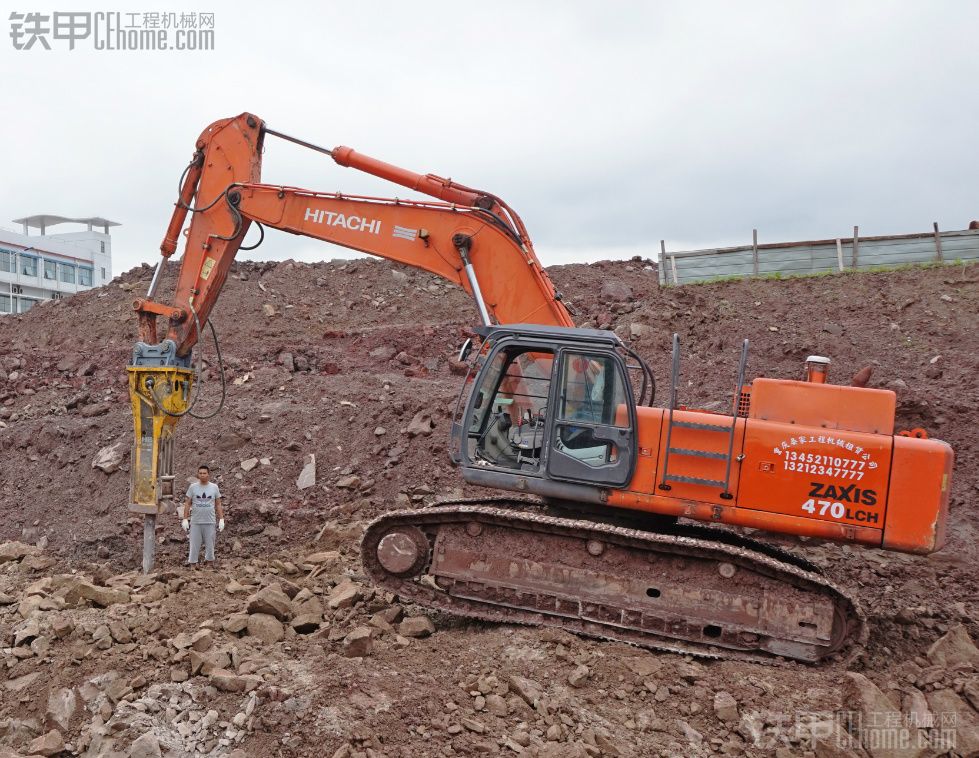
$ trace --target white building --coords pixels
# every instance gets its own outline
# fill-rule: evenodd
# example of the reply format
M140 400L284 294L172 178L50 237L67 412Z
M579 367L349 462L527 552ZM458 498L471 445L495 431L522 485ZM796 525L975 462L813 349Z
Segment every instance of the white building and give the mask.
M110 227L119 224L100 217L72 218L43 214L13 220L22 227L22 234L0 227L0 314L24 313L40 300L57 299L104 284L112 278ZM82 224L87 226L87 230L52 234L47 233L48 228L63 223Z

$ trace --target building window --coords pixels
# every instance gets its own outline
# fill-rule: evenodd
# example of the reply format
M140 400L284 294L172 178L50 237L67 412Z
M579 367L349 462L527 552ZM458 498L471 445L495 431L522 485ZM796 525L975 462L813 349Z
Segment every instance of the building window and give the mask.
M15 254L5 250L0 250L0 272L15 272Z
M19 300L19 313L24 313L28 311L32 306L36 304L37 300L30 298L21 297Z
M93 269L79 267L78 272L78 281L79 285L83 286L92 287Z
M11 296L4 294L0 294L0 313L11 313Z
M55 281L57 280L57 265L55 261L48 260L44 259L44 279Z
M38 276L38 259L35 257L22 254L20 257L21 259L21 273L23 276L36 277Z
M106 251L105 247L105 243L104 241L100 241L100 245L101 253L105 253Z
M106 276L106 269L103 267L101 267L101 278L103 282L105 282L107 277Z
M70 283L74 284L76 280L75 265L61 264L61 281L65 283Z

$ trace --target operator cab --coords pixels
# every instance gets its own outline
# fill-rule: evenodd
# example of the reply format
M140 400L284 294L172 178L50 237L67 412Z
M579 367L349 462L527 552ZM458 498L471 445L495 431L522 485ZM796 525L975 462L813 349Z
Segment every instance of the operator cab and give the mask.
M630 482L636 459L636 393L642 401L653 383L648 368L613 332L532 325L482 327L477 330L483 341L460 396L453 425L452 459L461 466L467 482L549 496L596 500L600 488L622 488ZM634 388L630 371L637 372L638 393Z

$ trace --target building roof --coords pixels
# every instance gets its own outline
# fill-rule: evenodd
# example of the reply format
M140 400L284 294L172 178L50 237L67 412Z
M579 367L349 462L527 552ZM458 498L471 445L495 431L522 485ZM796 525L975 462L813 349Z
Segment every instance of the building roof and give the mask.
M73 218L50 214L38 214L17 219L13 219L14 223L22 224L31 228L41 229L58 224L65 223L79 223L104 227L107 234L109 226L118 226L122 224L104 218L95 216L91 217Z

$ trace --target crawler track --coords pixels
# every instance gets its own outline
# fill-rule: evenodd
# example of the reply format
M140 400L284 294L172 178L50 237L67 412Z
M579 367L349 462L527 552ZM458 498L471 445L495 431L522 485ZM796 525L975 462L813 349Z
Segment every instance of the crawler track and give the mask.
M803 558L724 530L679 524L662 533L549 515L531 501L494 497L490 499L444 502L430 508L390 513L369 524L362 541L362 561L372 582L410 601L461 616L497 622L558 627L575 633L701 657L771 662L786 658L815 663L836 655L856 653L866 639L866 622L855 600L824 578Z

